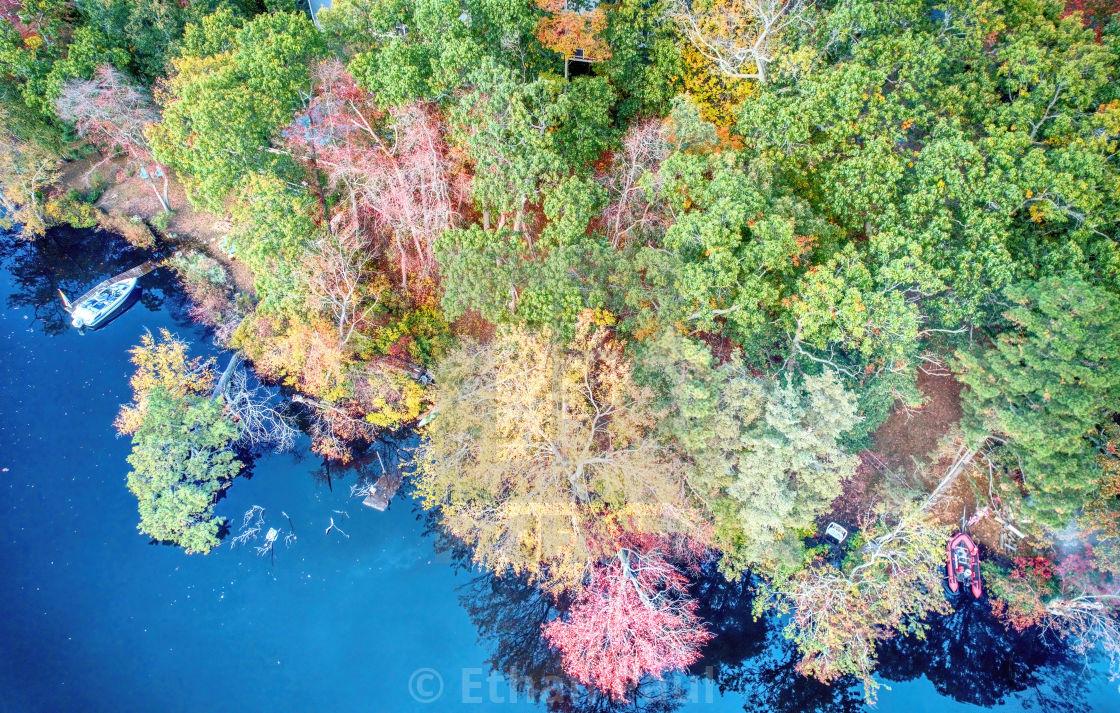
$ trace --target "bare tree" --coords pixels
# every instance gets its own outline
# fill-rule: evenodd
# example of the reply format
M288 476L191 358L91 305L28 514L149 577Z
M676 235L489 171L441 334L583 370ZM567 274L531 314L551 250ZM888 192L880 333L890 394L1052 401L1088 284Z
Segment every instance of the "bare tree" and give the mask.
M266 524L264 516L265 510L262 506L254 505L243 514L241 527L237 535L231 541L231 547L243 546L255 543ZM294 532L286 532L282 529L269 526L265 532L263 541L254 547L259 556L273 556L276 543L282 541L287 548L297 539ZM282 512L289 522L291 524L290 516Z
M375 483L373 479L366 474L362 473L350 489L350 496L363 499L369 496L373 492Z
M240 428L242 444L250 447L271 445L277 453L293 449L298 432L294 425L294 420L285 407L268 388L256 381L251 381L245 369L237 368L231 374L223 392L228 409Z
M312 449L327 458L345 463L353 459L350 443L358 441L373 441L376 437L379 429L367 420L360 408L351 401L344 400L334 403L313 399L296 393L292 398L293 402L306 406L306 415L309 421L307 432L313 438Z
M1063 640L1069 641L1073 650L1088 657L1091 650L1097 648L1108 657L1111 680L1120 679L1120 616L1117 611L1120 604L1120 589L1095 594L1085 593L1072 597L1054 599L1046 605L1047 616L1042 623L1045 630L1056 635Z
M337 327L338 345L340 349L348 343L359 326L379 305L379 298L368 299L367 288L374 276L374 259L370 244L363 237L363 232L358 225L345 221L320 239L305 265L308 283L311 292L331 314ZM332 223L339 223L338 218L346 218L350 214L343 212Z
M254 505L244 513L241 526L237 535L232 538L230 544L232 548L248 544L255 541L265 523L263 518L264 508L258 505Z
M71 79L64 83L61 94L56 101L56 108L60 117L73 123L79 134L87 139L100 149L110 152L110 159L119 152L128 157L140 170L165 211L170 211L167 197L168 171L154 159L144 133L146 127L159 121L160 115L148 92L129 81L123 73L109 65L102 65L91 80ZM155 178L162 178L162 191L156 187Z
M615 153L610 169L598 180L608 194L608 204L602 214L603 226L614 248L663 231L667 220L655 195L661 183L659 172L661 162L667 156L670 147L663 134L660 121L648 120L634 123L623 139L621 150Z
M754 80L764 84L768 81L768 70L774 59L782 35L793 26L803 21L809 0L699 0L676 0L673 15L697 51L714 63L720 72L733 78Z
M350 536L339 527L337 525L333 517L331 516L329 526L325 529L325 534L329 534L332 530L336 530L339 534L343 535L348 540Z
M389 109L387 119L377 106L372 94L360 89L341 63L327 60L314 70L314 90L306 109L287 132L290 146L313 156L315 165L322 169L330 186L340 191L349 207L347 222L382 244L388 238L399 261L402 288L406 287L409 273L431 274L435 271L434 240L457 221L459 201L449 151L438 116L431 108L417 104Z
M774 590L775 604L792 612L785 634L797 643L803 658L796 669L827 683L847 673L863 678L867 696L872 699L878 684L873 678L878 644L904 626L915 625L932 612L946 613L949 605L941 592L944 564L945 531L917 506L905 511L895 526L869 541L857 553L857 564L849 570L838 569L828 562L818 562L794 575Z

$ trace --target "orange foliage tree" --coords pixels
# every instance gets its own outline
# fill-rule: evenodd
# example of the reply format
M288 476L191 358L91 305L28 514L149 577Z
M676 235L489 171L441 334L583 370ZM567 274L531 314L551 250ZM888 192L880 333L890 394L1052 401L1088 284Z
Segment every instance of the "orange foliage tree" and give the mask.
M585 57L594 61L601 61L610 57L610 48L601 36L607 25L607 17L601 6L591 10L571 9L567 0L537 0L537 7L548 13L538 21L536 36L544 46L560 54L566 59L574 55L577 50L582 50Z

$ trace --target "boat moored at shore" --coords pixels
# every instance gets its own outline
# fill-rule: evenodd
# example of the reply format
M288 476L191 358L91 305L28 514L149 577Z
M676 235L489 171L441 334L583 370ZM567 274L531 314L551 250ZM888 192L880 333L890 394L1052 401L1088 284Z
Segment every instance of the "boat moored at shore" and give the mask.
M957 533L949 542L947 549L947 572L949 589L954 593L958 592L962 586L968 588L974 598L980 599L982 592L979 563L979 548L967 533Z
M71 324L78 329L96 328L108 319L124 304L135 288L137 283L136 276L122 280L103 283L84 295L72 304L61 292L63 303L71 314Z

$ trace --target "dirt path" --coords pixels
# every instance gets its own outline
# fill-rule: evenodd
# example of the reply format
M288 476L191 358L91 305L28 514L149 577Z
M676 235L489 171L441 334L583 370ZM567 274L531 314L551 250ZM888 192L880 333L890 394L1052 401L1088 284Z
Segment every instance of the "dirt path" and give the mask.
M919 372L918 385L928 400L920 409L909 412L902 410L895 411L873 436L873 452L861 454L864 460L860 472L867 478L873 470L884 467L912 473L918 465L923 466L924 479L922 485L932 490L953 465L959 443L943 440L962 419L961 384L951 376L933 376ZM1001 536L1006 530L996 518L991 505L999 499L1000 480L990 470L981 452L958 476L931 512L936 521L955 530L961 529L964 521L969 534L989 553L1007 555L1010 551L1001 548Z
M951 376L933 376L920 371L916 382L928 401L918 409L910 411L900 409L895 411L873 436L873 450L891 468L909 470L913 468L916 460L927 464L937 449L938 443L961 418L962 412L960 401L961 384Z
M140 220L152 227L164 209L148 182L137 175L129 175L127 164L122 158L104 162L95 153L91 158L67 164L60 181L62 187L84 193L92 189L100 176L102 183L108 182L95 205L106 214L121 221ZM237 289L242 292L254 293L252 275L245 265L228 254L222 243L231 228L230 222L224 217L196 209L189 203L182 185L172 177L169 181L167 193L168 203L173 213L165 231L153 231L159 233L161 238L179 247L198 249L224 266L230 274Z

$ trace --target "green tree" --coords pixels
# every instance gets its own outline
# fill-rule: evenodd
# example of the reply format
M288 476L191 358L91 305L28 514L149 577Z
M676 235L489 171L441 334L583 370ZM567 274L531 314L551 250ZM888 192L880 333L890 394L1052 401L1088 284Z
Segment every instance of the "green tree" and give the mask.
M880 289L907 290L931 328L950 330L986 321L997 291L1014 281L1073 272L1091 279L1117 280L1120 263L1109 228L1117 219L1115 148L1115 51L1073 17L1062 18L1062 3L1016 0L973 3L935 15L924 2L881 3L859 0L838 6L824 16L815 41L824 61L810 67L790 63L743 105L738 130L751 150L772 160L785 184L812 203L818 214L842 228L847 239L866 241L868 266Z
M477 310L483 318L496 323L514 323L555 328L568 337L580 311L586 308L606 307L609 292L607 288L615 255L600 233L591 232L589 226L602 207L603 192L594 182L579 176L571 176L544 188L543 212L547 221L536 241L507 229L487 231L476 225L445 232L435 245L444 285L443 308L453 320L469 310Z
M610 113L614 95L604 79L581 77L572 82L546 78L527 83L511 71L490 63L482 66L475 75L475 89L464 96L452 112L453 137L462 145L473 168L473 196L483 214L484 228L496 220L499 228L511 220L514 232L524 231L528 207L537 204L542 185L576 171L585 170L589 162L598 157L611 142Z
M600 67L619 95L618 114L620 121L628 121L639 116L655 116L667 113L671 101L680 89L679 78L683 71L680 55L680 37L676 34L674 24L667 21L665 0L623 0L607 7L607 26L603 36L610 49L610 56Z
M321 232L310 217L315 209L313 199L305 192L293 190L277 177L266 174L253 173L242 182L232 209L233 227L227 240L238 256L252 271L260 310L264 312L281 313L297 312L305 305L307 288L302 279L303 261Z
M310 63L326 54L322 37L305 15L296 13L260 14L238 29L234 13L225 8L207 17L201 24L188 26L184 37L183 54L172 62L174 73L161 97L163 121L149 130L149 140L158 159L181 174L193 203L210 210L220 210L229 192L251 171L283 174L295 165L267 149L280 129L290 123L300 103L300 93L310 90Z
M67 80L77 78L90 80L101 65L110 64L116 67L127 67L129 56L128 51L117 47L97 28L89 26L80 26L74 30L64 58L54 61L45 80L45 96L52 102L56 101L63 89L63 85Z
M1120 410L1120 302L1111 292L1073 276L1064 278L1055 277L1005 288L1004 295L1014 306L1004 313L1011 327L995 338L989 347L958 353L962 382L968 386L963 397L968 426L975 438L989 433L1001 437L1018 459L1009 463L1020 468L1029 495L1028 511L1046 525L1063 528L1096 490L1103 476L1089 438Z
M457 3L429 0L415 2L371 0L341 0L319 16L333 47L351 58L349 69L363 87L374 93L382 106L402 105L417 100L445 100L455 96L458 89L468 85L474 69L487 62L509 69L526 82L534 77L542 51L534 33L538 13L531 2L511 3L501 0L467 0Z
M17 95L25 106L40 114L44 120L53 116L53 98L48 90L48 77L57 62L66 57L67 45L74 30L72 6L63 0L28 0L5 10L0 16L0 86L6 87L4 101L12 102ZM63 77L54 84L58 86L68 77Z
M823 264L816 266L803 276L783 320L790 335L789 359L810 374L827 368L843 375L846 385L859 395L859 412L863 418L861 428L851 434L851 444L865 448L867 436L887 419L894 405L900 401L912 407L920 406L923 398L915 382L920 345L920 316L917 308L901 290L877 286L874 276L850 243Z
M729 534L734 547L724 545L729 570L734 571L746 563L758 562L771 571L779 571L799 564L804 552L797 533L811 530L817 517L828 509L840 492L842 482L854 474L858 459L844 452L839 439L858 422L854 400L832 372L806 378L801 386L773 381L755 385L748 382L731 385L730 397L740 400L736 416L740 423L740 441L721 446L733 454L734 479L727 491L733 505L736 518Z
M475 224L466 228L449 230L437 239L435 246L437 260L441 266L441 274L444 284L442 307L450 319L457 319L469 310L477 310L484 319L495 323L510 322L516 309L516 297L523 275L523 265L528 259L528 247L521 237L506 230L488 231Z
M187 553L207 553L219 543L218 532L222 520L213 514L215 496L243 467L230 448L238 433L237 428L223 413L223 403L199 396L173 397L161 386L149 392L143 421L133 438L133 452L127 459L133 470L127 476L128 489L137 497L140 515L139 531L158 540L172 542L184 548Z
M658 423L666 437L675 440L688 455L693 467L688 480L706 503L715 523L715 542L723 554L723 570L733 577L753 566L770 576L787 576L803 563L804 547L800 538L840 493L842 482L854 474L857 459L844 451L841 436L858 423L855 400L832 372L806 377L802 383L749 375L737 360L717 366L707 346L667 331L641 351L641 376L662 397L658 405L666 411Z
M147 81L153 81L162 77L166 71L168 58L173 53L187 21L200 19L213 12L220 6L225 6L239 16L250 16L256 9L253 0L203 0L187 4L171 0L77 0L74 4L85 26L103 38L102 43L123 54L123 62L115 66Z

